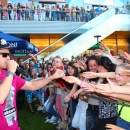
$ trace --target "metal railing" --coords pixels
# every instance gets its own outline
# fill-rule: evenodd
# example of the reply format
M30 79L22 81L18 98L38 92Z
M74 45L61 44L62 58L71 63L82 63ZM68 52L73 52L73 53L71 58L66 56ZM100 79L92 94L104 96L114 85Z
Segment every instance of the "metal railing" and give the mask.
M51 10L35 9L36 10L28 9L12 9L4 8L0 8L0 20L10 20L27 21L31 20L32 21L66 21L87 22L101 14L107 11L108 10L105 10L100 13L99 14L96 10L84 11L68 10L70 11L60 10ZM115 8L115 14L130 14L130 9L123 7L125 8Z

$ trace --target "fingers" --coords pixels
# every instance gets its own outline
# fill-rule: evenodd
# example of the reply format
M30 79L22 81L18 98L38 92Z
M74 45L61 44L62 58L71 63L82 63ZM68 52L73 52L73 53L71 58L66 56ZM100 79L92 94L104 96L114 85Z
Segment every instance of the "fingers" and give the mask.
M73 95L72 98L75 99L78 97L75 95Z
M10 71L15 72L18 65L18 63L17 62L13 60L9 60L7 63L7 69Z
M104 127L109 128L113 128L114 125L110 124L106 124L106 126Z
M120 72L122 73L120 74L127 76L129 76L130 74L130 70L124 70ZM130 67L129 65L128 67Z
M78 96L78 94L76 93L72 95L73 99L76 99Z
M114 85L113 84L109 78L107 78L107 80L110 86Z
M124 58L128 60L130 60L130 55L126 52L124 52Z
M84 83L82 87L85 91L90 92L94 92L95 90L95 85L93 84L88 83Z
M108 83L110 83L111 82L109 78L107 78Z
M64 101L64 102L68 102L69 100L65 98Z

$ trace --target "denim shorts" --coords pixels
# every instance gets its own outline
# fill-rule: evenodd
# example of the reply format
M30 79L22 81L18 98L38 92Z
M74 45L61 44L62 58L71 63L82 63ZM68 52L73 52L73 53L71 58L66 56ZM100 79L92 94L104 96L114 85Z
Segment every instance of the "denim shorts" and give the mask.
M37 91L32 91L31 93L27 94L26 95L28 104L31 104L32 102L32 96L36 97L36 99L37 97L40 101L42 98L39 92Z
M118 116L116 123L116 125L120 127L125 129L126 130L130 130L130 122L128 122L119 117Z

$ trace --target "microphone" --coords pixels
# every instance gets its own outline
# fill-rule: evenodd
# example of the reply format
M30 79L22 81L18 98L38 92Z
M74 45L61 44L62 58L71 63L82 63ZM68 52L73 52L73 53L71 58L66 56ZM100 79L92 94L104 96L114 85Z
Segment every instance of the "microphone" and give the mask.
M17 71L22 74L22 75L27 76L27 72L21 68L17 66L16 72ZM9 59L6 63L8 64Z
M16 70L20 73L25 76L27 76L27 72L21 68L19 67L18 66Z

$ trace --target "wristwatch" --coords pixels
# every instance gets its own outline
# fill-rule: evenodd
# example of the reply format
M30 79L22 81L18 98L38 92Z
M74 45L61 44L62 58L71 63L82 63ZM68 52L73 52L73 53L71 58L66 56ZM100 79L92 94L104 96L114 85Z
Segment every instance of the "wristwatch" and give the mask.
M7 77L10 75L12 75L14 78L15 73L10 71L7 71L6 75L4 76Z

